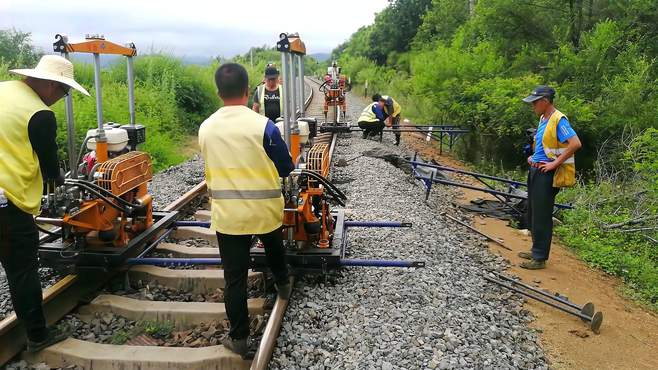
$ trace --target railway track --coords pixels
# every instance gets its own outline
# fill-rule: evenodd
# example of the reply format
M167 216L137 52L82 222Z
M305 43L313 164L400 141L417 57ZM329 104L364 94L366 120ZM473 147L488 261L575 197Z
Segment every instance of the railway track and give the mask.
M248 305L252 319L252 334L261 337L259 345L254 347L253 360L245 360L219 345L220 338L227 332L226 313L222 302L224 281L222 272L215 265L196 268L176 268L172 266L126 266L116 271L108 272L89 272L66 276L44 291L44 309L49 325L65 318L70 322L73 311L80 320L75 319L90 332L86 338L78 331L70 338L33 355L24 354L23 358L30 362L44 362L53 367L75 365L88 369L266 369L273 352L288 302L264 291L264 275L259 272L250 273L250 299ZM174 230L166 242L161 243L150 252L152 257L165 256L181 258L218 258L219 254L215 233L203 227L188 227ZM164 211L179 211L198 221L208 221L210 213L205 201L207 190L205 182L201 182L182 196L165 207ZM13 313L0 322L0 364L5 364L21 352L24 346L23 329ZM322 116L322 101L318 103L312 87L317 81L306 79L308 94L305 101L309 116ZM176 301L163 300L148 292L154 288L179 297ZM320 134L315 141L330 144L332 153L335 142L334 135ZM129 325L115 329L116 320ZM120 288L107 288L121 281ZM148 299L138 299L140 294Z

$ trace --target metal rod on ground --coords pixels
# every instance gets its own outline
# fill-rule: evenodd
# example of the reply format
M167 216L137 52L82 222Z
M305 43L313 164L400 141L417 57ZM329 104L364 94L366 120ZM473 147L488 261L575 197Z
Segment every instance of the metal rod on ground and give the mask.
M493 194L497 194L507 198L512 198L517 199L528 200L527 196L523 196L505 192L478 187L466 184L435 178L434 181L441 184L455 186L469 189L488 193ZM573 209L574 206L556 203L554 207L565 209ZM418 176L416 178L425 179L427 178Z
M167 266L207 265L222 265L222 258L148 258L130 258L126 260L126 264L131 266L140 265ZM425 267L425 261L389 260L350 259L340 259L338 265L341 266L379 267Z
M580 318L584 321L590 323L590 328L594 333L598 334L603 318L602 312L597 312L591 316L575 311L561 305L545 299L542 297L534 295L522 289L516 287L505 282L488 276L484 276L485 280L499 285L523 295L541 302L564 312Z
M503 178L484 174L462 170L450 167L428 163L421 162L413 160L414 161L405 161L413 165L434 168L440 170L462 174L469 175L475 177L480 177L486 179L494 180L519 186L527 186L527 184L525 183Z
M401 222L391 221L345 221L344 224L345 227L380 227L403 228L408 228L412 227L412 223Z
M509 276L503 274L497 273L497 277L501 279L506 280L514 284L519 285L525 288L552 299L576 309L580 310L581 312L590 316L594 313L594 305L589 302L582 306L576 304L566 299L564 299L559 296L553 295L517 280L516 280ZM591 309L591 313L587 313L589 309Z
M445 216L451 220L471 230L484 237L505 249L512 251L512 249L508 247L501 242L494 238L486 234L459 220L447 214L443 214Z

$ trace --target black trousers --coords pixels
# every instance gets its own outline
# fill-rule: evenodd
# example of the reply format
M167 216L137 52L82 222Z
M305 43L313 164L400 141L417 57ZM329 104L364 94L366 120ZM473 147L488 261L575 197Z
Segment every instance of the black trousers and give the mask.
M249 316L247 302L247 279L250 262L250 251L252 235L233 235L223 234L218 232L217 237L224 270L225 288L224 300L227 314L231 326L229 334L232 339L243 339L249 337ZM257 235L264 245L267 263L274 276L275 281L279 286L289 282L283 242L283 235L280 228L267 234Z
M400 120L401 118L399 114L398 116L392 117L392 128L395 129L399 129ZM396 144L398 144L400 143L401 133L399 132L395 132Z
M358 122L358 126L363 130L364 137L367 137L371 135L376 135L382 133L383 128L385 127L385 123L383 121L371 122L365 122L361 121L363 122Z
M528 223L532 236L532 258L536 260L544 261L548 259L552 240L553 226L553 220L552 218L555 198L559 191L559 188L553 188L553 181L554 171L546 172L541 172L538 168L531 167L528 174Z
M46 323L42 306L42 292L38 270L39 266L38 259L38 246L39 234L32 215L24 212L8 201L6 206L0 209L0 262L5 271L14 310L19 320L24 324L29 340L39 342L44 340L47 335Z

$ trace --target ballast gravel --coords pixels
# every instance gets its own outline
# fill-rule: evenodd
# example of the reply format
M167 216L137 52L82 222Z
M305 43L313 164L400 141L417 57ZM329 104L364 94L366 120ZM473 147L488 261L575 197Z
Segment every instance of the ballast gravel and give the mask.
M335 158L352 159L343 167L333 167L333 179L348 196L347 209L349 219L368 221L383 220L413 222L412 229L354 228L349 231L347 258L387 259L424 261L427 267L415 269L389 268L345 268L331 279L304 279L296 284L270 367L274 370L313 369L547 369L548 364L536 334L527 324L533 317L521 307L522 299L486 282L482 277L490 271L501 271L507 262L487 251L484 241L441 216L442 211L456 217L462 213L451 205L455 190L439 186L433 187L428 203L424 202L424 188L401 170L381 159L369 157L356 157L366 151L377 148L403 156L413 154L393 145L393 134L384 134L384 143L362 139L360 131L340 140ZM357 107L350 116L357 117L361 107Z

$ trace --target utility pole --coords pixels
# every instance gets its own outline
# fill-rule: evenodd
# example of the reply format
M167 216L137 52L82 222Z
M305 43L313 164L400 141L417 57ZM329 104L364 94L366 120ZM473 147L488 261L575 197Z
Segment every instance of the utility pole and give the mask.
M250 65L253 70L253 48L250 48Z
M474 14L476 2L476 0L468 0L469 10L469 15L472 17Z

